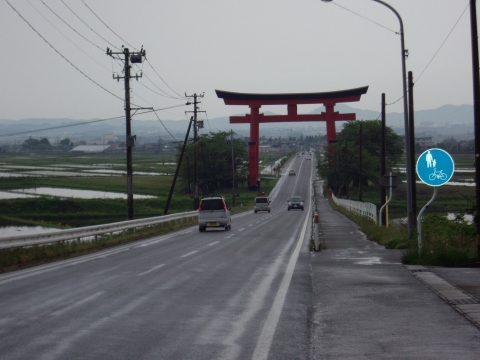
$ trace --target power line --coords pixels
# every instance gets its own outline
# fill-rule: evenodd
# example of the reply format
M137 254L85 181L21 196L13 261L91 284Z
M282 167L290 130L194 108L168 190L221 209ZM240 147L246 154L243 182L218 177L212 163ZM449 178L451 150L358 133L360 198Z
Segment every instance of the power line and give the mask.
M157 113L156 112L155 110L154 112L155 114L160 123L161 123L167 132L174 140L178 142L179 140L174 137L170 132L162 121L159 117Z
M145 57L146 62L147 62L152 69L157 75L164 84L177 95L182 99L183 99L187 98L179 94L168 85L165 81L158 73L153 67L153 66L149 61L147 57Z
M103 40L113 47L118 50L121 50L103 37L99 34L82 19L62 0L61 1L76 17L93 32Z
M40 129L23 131L14 133L4 134L0 134L0 137L4 137L23 134L28 133L40 132L49 130L53 130L62 128L78 126L99 122L117 119L124 118L124 115L120 116L102 119L89 121L70 124L66 125L62 125ZM142 115L148 113L159 111L167 110L168 109L189 105L191 104L180 104L182 105L177 105L164 108L147 110L147 111L137 113L137 115Z
M463 16L465 12L468 8L470 5L470 3L468 3L466 7L451 30L450 31L440 46L432 58L420 74L417 78L415 82L416 83L422 75L432 62L439 52L451 34L458 24L460 20Z
M13 7L9 1L5 0L10 7L19 15L24 22L26 22L29 27L40 37L58 54L73 67L79 72L96 85L105 91L117 98L123 101L124 101L124 99L118 96L99 84L87 75L82 71L62 54L49 42L23 17L18 11L15 7Z
M152 92L158 95L166 98L175 99L179 100L184 98L179 98L169 95L164 91L157 86L143 71L144 70L141 70L144 76L160 91L164 93L162 94L152 89L145 85L146 84L140 83L140 84ZM137 67L138 69L138 66Z
M331 2L335 5L343 9L372 23L385 29L398 35L400 33L398 32L393 30L372 20L357 13L349 9L338 4L334 2Z
M86 4L84 0L81 0L87 8L91 11L94 16L114 34L121 40L125 43L131 47L136 50L138 50L138 49L131 45L123 39L106 24L91 8Z
M78 126L94 123L99 122L116 119L122 118L125 116L121 115L123 116L118 116L104 119L96 120L89 121L71 124L52 127L33 130L30 130L13 133L5 134L0 134L0 137L4 137L18 135L24 134L28 133L41 132L49 130L53 130L62 128Z
M155 72L162 82L180 98L177 98L168 94L157 86L146 74L145 76L151 83L165 95L157 94L161 96L169 97L173 99L186 99L170 87L158 73L151 64L145 55L145 59L154 72ZM122 41L134 49L137 50L137 49L122 38L105 23L83 0L81 0L84 4L101 23L105 26ZM116 49L121 51L122 50L111 43L96 32L84 21L69 7L65 4L63 0L61 0L68 9L79 19L96 34L109 44L116 48ZM149 90L154 91L148 88Z
M49 20L29 1L31 0L27 0L27 1L43 18L53 27L68 41L79 50L92 60L105 69L109 71L109 69L107 68L88 54L77 45L64 34L63 34L61 30L59 29ZM46 7L45 3L44 4Z
M99 49L99 50L104 51L104 49L91 41L81 34L69 24L64 20L56 13L42 0L41 0L42 4L46 7L66 25L71 29L85 40L91 44Z

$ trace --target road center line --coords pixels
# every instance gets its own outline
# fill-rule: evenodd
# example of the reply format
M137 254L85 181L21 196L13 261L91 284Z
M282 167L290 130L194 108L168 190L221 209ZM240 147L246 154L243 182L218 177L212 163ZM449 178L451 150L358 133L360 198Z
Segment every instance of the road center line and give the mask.
M189 253L185 254L179 257L185 258L183 257L187 257L193 254L198 252L198 250L194 250L196 251L193 251Z
M93 300L105 293L105 291L101 291L88 297L62 309L54 312L50 315L60 315L64 313L69 310L82 305L83 304Z
M159 265L154 267L148 270L138 274L137 276L141 276L145 275L162 267L166 265L165 264L161 264Z

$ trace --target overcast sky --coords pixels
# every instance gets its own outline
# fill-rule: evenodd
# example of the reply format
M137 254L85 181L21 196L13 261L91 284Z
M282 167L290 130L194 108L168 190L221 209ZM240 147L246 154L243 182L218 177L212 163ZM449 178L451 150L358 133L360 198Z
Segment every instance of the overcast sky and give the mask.
M393 103L402 96L401 51L398 19L388 8L371 0L334 0L333 4L317 0L141 0L137 1L115 0L1 0L0 4L1 50L0 119L50 118L99 119L124 115L124 83L112 79L112 73L121 74L122 66L104 53L108 46L118 52L123 44L131 50L145 48L148 61L133 71L143 70L144 78L131 81L132 103L144 107L164 108L185 104L184 94L205 93L200 110L206 110L209 119L249 112L249 108L227 106L215 95L215 89L239 92L268 93L323 92L370 86L360 102L348 104L356 108L380 111L381 94L386 93L387 103ZM409 51L406 71L412 71L415 81L415 110L433 109L446 104L472 104L471 38L470 33L469 0L386 0L402 16L405 33L405 46ZM181 106L157 113L163 119L186 119L185 111L192 110L192 106ZM403 112L403 104L401 100L387 107L387 112ZM286 114L286 107L264 107L260 110ZM47 44L10 6L9 2L51 46ZM319 106L299 106L299 113L306 113ZM150 114L135 117L140 120L157 118ZM61 57L52 46L70 62Z

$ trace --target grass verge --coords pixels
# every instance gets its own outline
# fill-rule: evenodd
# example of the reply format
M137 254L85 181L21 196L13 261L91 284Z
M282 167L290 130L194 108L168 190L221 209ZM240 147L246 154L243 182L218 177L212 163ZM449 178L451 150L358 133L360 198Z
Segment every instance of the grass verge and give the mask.
M114 246L120 245L154 236L162 235L198 224L196 220L185 219L156 225L138 230L129 230L110 236L106 235L97 237L97 240L83 241L65 241L27 247L22 247L0 250L0 273L3 273L30 267L42 264L83 255Z
M403 249L402 262L408 264L439 266L451 267L456 266L470 266L480 263L480 259L476 249L476 229L474 224L470 224L463 220L462 216L458 216L454 221L448 220L446 215L432 214L423 216L422 229L422 250L419 254L417 237L409 239L407 226L400 226L380 227L371 220L367 218L356 215L337 205L329 197L330 207L340 212L359 225L359 230L365 233L368 238L390 249Z

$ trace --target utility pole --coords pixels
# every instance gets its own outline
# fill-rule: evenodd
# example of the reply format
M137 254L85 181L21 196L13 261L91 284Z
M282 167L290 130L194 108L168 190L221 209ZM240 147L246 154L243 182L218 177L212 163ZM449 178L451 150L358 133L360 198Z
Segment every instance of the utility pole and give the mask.
M193 117L191 117L183 145L174 176L170 191L168 196L166 205L164 211L164 215L167 215L169 207L175 186L178 175L181 165L183 157L187 143L191 127L191 125L193 121Z
M203 128L203 121L197 121L197 114L202 112L206 114L206 111L199 111L198 104L201 104L197 100L198 97L203 98L205 93L198 95L195 93L189 96L185 94L185 96L189 98L194 97L194 111L187 111L186 113L194 113L193 119L194 125L194 199L193 210L197 210L199 206L199 201L198 180L198 151L197 147L198 139L198 129Z
M127 220L133 220L133 171L132 150L136 137L131 135L131 116L130 95L130 78L137 78L142 77L142 74L133 76L130 75L131 66L130 63L141 63L146 53L143 48L138 52L130 52L128 48L123 47L123 52L114 52L108 48L106 54L113 58L116 55L124 55L124 76L122 77L113 75L113 79L117 79L118 82L121 78L125 80L125 103L126 125L126 138L127 160ZM115 58L122 60L119 56ZM134 110L140 109L139 107Z
M386 173L386 102L385 93L382 93L381 98L381 156L381 176L384 176ZM386 201L386 190L382 185L380 195L381 196L380 203L382 209ZM386 221L386 216L382 216L382 222ZM382 226L387 223L383 223Z
M363 124L364 123L360 122L359 137L359 201L362 201L362 179L363 159Z
M410 163L415 165L415 136L414 105L414 88L413 75L412 71L408 71L408 99L409 117L408 115L409 123L409 135L410 157ZM411 170L409 182L411 182L412 196L412 202L413 226L416 227L417 223L416 191L416 172Z
M235 206L235 186L234 188L235 180L235 165L234 156L233 137L233 129L231 129L230 137L231 139L231 149L232 167L232 205Z
M475 222L477 231L476 237L477 241L477 255L480 255L480 218L479 214L480 210L480 79L479 81L480 73L479 59L478 36L477 18L476 9L476 0L470 0L470 15L471 37L472 59L473 91L474 117L475 154L475 176L476 206L474 222Z

